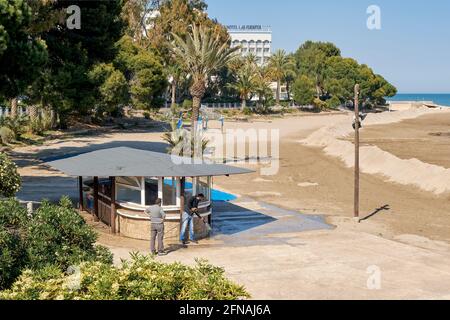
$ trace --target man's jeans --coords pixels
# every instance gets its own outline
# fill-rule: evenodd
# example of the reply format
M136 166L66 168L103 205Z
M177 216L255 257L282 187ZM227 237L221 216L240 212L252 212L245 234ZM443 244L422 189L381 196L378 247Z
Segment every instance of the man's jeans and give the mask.
M156 253L155 246L156 238L158 238L158 253L163 253L164 251L164 246L163 242L164 236L164 224L151 224L151 243L150 248L152 253Z
M189 228L189 238L191 241L195 241L194 226L194 218L195 217L191 216L185 212L183 215L182 220L183 218L182 223L180 239L182 242L187 240L186 237L186 229Z

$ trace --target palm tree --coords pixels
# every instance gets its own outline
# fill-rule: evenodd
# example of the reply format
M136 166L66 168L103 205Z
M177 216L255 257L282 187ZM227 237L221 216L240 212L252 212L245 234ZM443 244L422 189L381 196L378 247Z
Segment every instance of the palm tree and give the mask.
M182 61L185 72L191 76L192 80L192 84L190 88L190 93L193 99L192 114L192 121L191 128L192 132L196 132L196 124L198 120L201 101L206 91L207 84L207 80L212 73L227 65L230 61L234 60L237 56L236 52L239 47L230 48L229 41L224 42L221 38L219 34L214 34L213 30L200 25L200 26L193 25L192 30L184 39L173 33L174 42L172 46L172 50L177 57Z
M168 131L163 134L162 139L169 145L166 151L170 154L179 156L183 157L202 158L204 153L207 148L210 141L208 139L202 138L199 147L202 150L196 150L197 146L195 141L193 137L191 137L188 131L184 129L178 129L175 123L171 123L171 131ZM196 154L200 152L202 154Z
M278 107L280 104L280 98L281 84L282 80L286 77L287 73L291 73L294 68L293 62L287 55L285 50L278 50L270 57L268 66L273 79L275 79L277 83L276 98L276 103Z
M183 76L183 71L179 63L176 62L172 60L169 66L168 67L168 74L170 75L171 93L171 106L173 107L177 102L177 91L179 83Z
M251 63L249 59L240 69L237 70L236 74L237 82L228 84L228 87L239 92L240 97L242 101L242 111L244 111L246 107L246 102L250 95L254 92L255 88L255 81L257 74L257 68L256 64Z
M255 92L258 96L259 101L258 103L260 108L261 105L265 106L265 102L267 99L267 97L273 97L273 95L272 90L270 86L271 80L270 75L268 72L267 68L263 67L261 67L257 69L257 73L255 79Z

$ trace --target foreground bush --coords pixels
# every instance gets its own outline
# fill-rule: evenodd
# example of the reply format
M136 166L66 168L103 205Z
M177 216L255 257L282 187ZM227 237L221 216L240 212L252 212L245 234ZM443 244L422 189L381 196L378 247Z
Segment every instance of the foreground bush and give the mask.
M70 276L53 267L47 267L36 273L29 271L24 272L10 290L0 293L0 299L15 300L54 300L58 299L71 300L233 300L250 297L244 288L233 283L224 277L224 270L210 265L202 261L198 261L196 267L189 267L178 263L166 264L158 262L149 257L134 254L131 262L123 262L122 266L118 268L101 262L88 262L81 265L79 271Z
M26 210L15 200L0 201L0 289L8 288L12 283L22 272L25 268L34 270L38 270L50 265L54 266L63 271L72 265L78 264L84 261L100 261L106 264L112 264L112 254L105 248L95 245L97 237L94 231L72 207L71 201L64 197L58 206L45 202L32 216L28 216Z
M21 186L21 179L18 173L16 164L10 160L6 154L2 152L0 155L0 197L13 197L20 190Z
M93 229L87 225L85 221L72 206L72 204L68 198L63 198L58 206L45 201L41 207L37 210L28 224L27 241L30 267L36 269L48 264L55 264L63 270L67 269L71 265L78 264L83 261L97 260L99 258L108 263L112 263L112 256L100 254L95 245L97 239L97 235Z

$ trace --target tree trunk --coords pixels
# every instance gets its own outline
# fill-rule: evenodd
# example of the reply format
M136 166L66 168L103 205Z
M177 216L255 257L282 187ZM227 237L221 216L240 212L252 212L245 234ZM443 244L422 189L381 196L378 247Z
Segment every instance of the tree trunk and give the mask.
M290 81L286 82L286 89L289 103L291 100L290 86L290 82L288 82Z
M200 80L201 81L195 81L190 89L191 96L193 97L192 114L191 133L193 137L195 137L199 115L199 113L201 105L201 100L203 97L206 91L206 87L205 82Z
M245 111L246 107L246 99L244 98L242 98L241 111Z
M18 100L17 98L13 98L12 100L11 98L11 110L10 117L12 118L16 118L18 114Z
M199 116L200 109L201 103L201 98L197 96L198 97L193 97L192 114L191 132L194 136L195 135L197 128L197 124Z
M172 82L171 89L171 95L172 95L171 99L171 103L172 107L174 107L176 103L176 97L177 83L174 79Z
M28 110L29 114L29 117L31 121L35 121L38 115L37 106L35 105L31 105L33 106L29 106Z
M280 106L280 95L281 85L281 81L279 80L277 80L277 84L276 97L276 105L279 106Z

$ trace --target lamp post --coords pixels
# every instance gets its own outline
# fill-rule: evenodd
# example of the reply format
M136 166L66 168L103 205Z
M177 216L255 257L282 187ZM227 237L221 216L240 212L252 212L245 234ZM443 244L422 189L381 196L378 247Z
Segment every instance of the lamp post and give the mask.
M359 100L360 88L359 84L355 84L355 89L354 109L355 113L355 166L354 164L355 172L354 198L354 217L355 221L359 222L359 211L360 193L359 188L360 190L360 175L359 162L360 158L359 149L359 130L361 126L359 111Z

